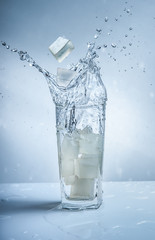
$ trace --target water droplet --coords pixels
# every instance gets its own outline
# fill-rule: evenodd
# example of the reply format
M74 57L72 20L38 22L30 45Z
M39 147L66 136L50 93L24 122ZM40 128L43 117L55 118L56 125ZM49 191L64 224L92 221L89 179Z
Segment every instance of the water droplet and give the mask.
M94 36L95 40L96 39L99 37L96 33Z
M99 33L101 33L102 29L97 29L95 30Z
M130 13L130 9L126 9L128 10L125 12Z
M126 46L123 46L123 49L126 49Z
M107 48L107 44L102 45L105 47L103 48Z
M147 223L149 221L144 220L136 223L138 224L136 225L139 225Z
M8 45L6 45L6 48L9 49L11 47Z
M101 49L101 46L97 46L97 49Z
M120 228L120 227L121 226L117 225L112 227L113 229Z
M134 29L132 28L131 26L129 29L130 31Z
M0 215L0 220L3 220L11 218L11 216L7 215Z
M105 22L108 22L108 17L105 17Z
M118 21L118 18L115 18L115 21Z
M35 234L31 237L33 238L37 238L39 235L40 234Z
M20 57L20 60L24 61L26 59L25 56L27 53L28 52L19 51L18 53Z
M19 51L15 48L11 49L12 52L16 52Z
M1 42L3 46L6 46L6 42L2 41Z
M116 58L113 58L114 61L116 61Z
M116 48L116 44L112 43L111 46L114 48Z
M127 33L126 35L125 33L125 37L128 37Z
M130 41L129 46L132 46L132 43Z

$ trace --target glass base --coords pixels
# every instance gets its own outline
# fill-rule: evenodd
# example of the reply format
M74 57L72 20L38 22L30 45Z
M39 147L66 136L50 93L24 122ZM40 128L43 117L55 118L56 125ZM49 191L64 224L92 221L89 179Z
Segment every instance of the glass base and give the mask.
M75 200L75 199L73 200L63 199L61 205L63 209L76 210L94 209L96 209L100 207L102 203L102 200L98 200L96 197L94 200Z

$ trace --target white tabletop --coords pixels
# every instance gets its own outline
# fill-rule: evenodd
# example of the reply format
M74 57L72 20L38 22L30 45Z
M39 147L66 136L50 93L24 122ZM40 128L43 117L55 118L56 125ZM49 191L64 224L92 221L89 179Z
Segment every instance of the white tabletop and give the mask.
M60 189L58 183L38 183L32 184L28 183L24 184L0 184L0 240L60 240L76 240L81 239L104 240L155 240L155 182L107 182L103 184L104 193L103 196L103 204L99 209L95 210L74 211L68 210L61 210L59 206L60 202Z

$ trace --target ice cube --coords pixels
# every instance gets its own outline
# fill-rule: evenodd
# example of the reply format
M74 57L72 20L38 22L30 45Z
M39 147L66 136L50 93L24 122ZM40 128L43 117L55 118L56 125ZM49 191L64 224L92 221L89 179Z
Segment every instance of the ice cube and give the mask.
M78 176L73 175L72 176L64 177L64 181L66 185L73 185L74 184L77 177Z
M68 160L64 161L62 159L61 166L61 171L62 177L68 177L74 175L74 161L66 159Z
M71 136L67 134L64 137L62 144L61 151L62 156L62 160L66 161L66 159L72 159L72 160L77 158L78 156L79 146L78 141Z
M70 196L71 198L82 199L90 199L94 198L94 179L82 179L78 178L74 181L76 182L71 186L71 192Z
M75 166L75 174L80 178L97 178L99 173L100 166L101 164L102 156L101 154L95 155L82 155L80 158L76 159Z
M80 135L79 146L79 153L90 154L98 154L100 152L101 154L103 147L103 140L102 135L91 133L87 133L89 134L82 134Z
M49 47L49 49L53 55L58 61L58 62L62 62L70 53L74 48L74 47L71 41L62 37L58 37Z
M66 87L75 76L76 74L76 72L71 70L61 68L57 68L57 81L58 85Z

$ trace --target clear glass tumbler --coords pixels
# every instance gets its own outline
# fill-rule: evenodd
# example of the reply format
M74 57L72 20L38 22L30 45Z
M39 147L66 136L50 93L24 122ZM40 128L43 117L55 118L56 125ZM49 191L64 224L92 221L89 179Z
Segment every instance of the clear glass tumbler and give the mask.
M84 106L86 105L74 105L70 107L65 108L59 105L56 105L56 116L57 138L58 153L59 165L59 169L61 189L61 194L62 208L73 209L78 209L97 208L101 205L102 201L102 175L104 144L105 120L105 110L106 100L102 104L98 105Z

